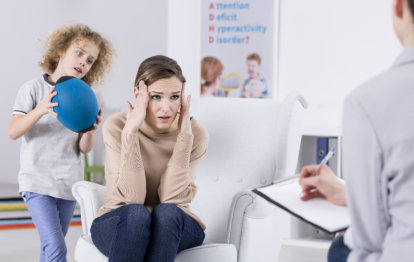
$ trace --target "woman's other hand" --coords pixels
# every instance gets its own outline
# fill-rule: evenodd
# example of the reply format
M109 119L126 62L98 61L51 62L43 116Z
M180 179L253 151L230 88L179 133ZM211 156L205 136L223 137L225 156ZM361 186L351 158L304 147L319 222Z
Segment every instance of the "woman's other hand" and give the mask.
M141 80L138 87L136 87L135 96L135 103L134 108L128 101L126 102L127 106L127 120L124 129L125 132L130 133L137 133L141 124L145 120L146 114L149 99L148 88L146 84Z

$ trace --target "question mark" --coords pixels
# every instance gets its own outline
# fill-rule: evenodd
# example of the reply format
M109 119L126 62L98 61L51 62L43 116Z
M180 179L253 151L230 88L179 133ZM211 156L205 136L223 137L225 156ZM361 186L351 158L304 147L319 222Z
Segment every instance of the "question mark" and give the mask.
M246 36L246 44L250 43L249 42L250 37L248 36Z

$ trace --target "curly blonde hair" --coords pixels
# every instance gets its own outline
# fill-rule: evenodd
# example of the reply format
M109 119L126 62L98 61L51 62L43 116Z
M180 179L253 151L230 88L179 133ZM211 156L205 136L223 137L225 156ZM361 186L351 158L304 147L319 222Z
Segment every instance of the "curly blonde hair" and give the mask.
M73 25L63 26L52 33L48 36L45 42L45 52L39 65L46 73L51 74L56 70L60 58L59 53L65 52L73 42L80 40L88 40L95 44L99 49L99 54L93 65L87 74L81 79L91 86L101 84L103 83L103 78L106 72L109 71L115 52L109 41L96 32L91 30L88 26L81 24L75 24Z

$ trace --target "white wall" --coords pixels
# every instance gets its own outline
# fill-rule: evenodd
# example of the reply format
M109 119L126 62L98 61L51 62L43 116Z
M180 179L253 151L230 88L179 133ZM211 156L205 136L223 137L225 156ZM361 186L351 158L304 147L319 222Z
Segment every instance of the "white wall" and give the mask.
M192 97L198 97L199 95L200 80L201 42L200 27L201 29L200 11L201 5L199 0L168 0L168 32L167 55L177 60L181 67L186 78L186 93L192 95Z
M0 53L1 60L0 67L2 78L2 94L0 98L0 143L1 147L0 155L2 170L0 177L0 183L16 183L19 164L19 152L20 140L12 141L6 136L13 105L18 89L24 82L41 75L41 71L37 64L41 56L40 49L41 45L38 39L44 37L45 34L66 23L83 23L89 25L92 29L101 33L113 43L118 55L117 59L112 71L104 85L98 91L104 116L114 111L124 110L126 99L132 99L133 84L138 66L143 59L156 54L166 54L167 44L167 1L163 0L150 1L136 0L109 1L105 0L74 0L70 1L40 0L35 1L25 0L18 0L14 1L2 1L0 5L0 26L1 30ZM98 133L97 150L102 149L100 137Z
M343 1L321 0L282 0L281 5L279 67L279 96L283 97L292 89L299 90L306 98L309 103L309 108L305 120L305 133L317 135L322 134L340 134L343 99L349 92L363 82L388 68L402 49L393 32L391 14L391 0L351 0Z

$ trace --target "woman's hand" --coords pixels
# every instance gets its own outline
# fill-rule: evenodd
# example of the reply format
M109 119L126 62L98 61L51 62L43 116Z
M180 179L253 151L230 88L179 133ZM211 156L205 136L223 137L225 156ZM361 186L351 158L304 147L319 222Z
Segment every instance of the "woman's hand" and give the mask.
M128 133L137 133L141 124L145 120L148 103L149 99L148 88L142 80L139 83L138 92L136 95L135 104L134 108L127 100L127 118L125 126L124 131Z
M191 136L192 132L190 116L190 107L191 95L185 96L185 83L183 83L183 86L181 94L181 104L180 115L178 123L178 127L179 127L181 133L190 134Z
M56 112L53 111L53 107L58 106L58 103L53 103L50 101L54 98L53 97L57 95L57 91L54 91L55 87L54 85L49 91L47 96L46 97L36 108L39 114L43 116L44 115L49 113L57 117L58 116Z

